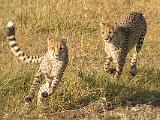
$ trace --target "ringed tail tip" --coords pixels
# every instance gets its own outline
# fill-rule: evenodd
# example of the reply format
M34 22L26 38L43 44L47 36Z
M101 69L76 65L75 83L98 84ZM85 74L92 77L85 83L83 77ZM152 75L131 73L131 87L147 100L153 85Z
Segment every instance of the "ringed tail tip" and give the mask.
M13 22L11 21L9 21L7 25L7 28L11 28L15 26Z

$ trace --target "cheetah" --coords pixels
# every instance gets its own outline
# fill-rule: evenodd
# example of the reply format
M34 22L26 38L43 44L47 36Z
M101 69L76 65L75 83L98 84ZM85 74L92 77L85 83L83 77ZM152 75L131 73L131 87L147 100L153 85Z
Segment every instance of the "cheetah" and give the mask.
M121 22L113 24L108 23L100 23L100 33L105 45L105 51L107 55L107 58L105 62L104 67L105 71L109 73L115 73L114 79L115 79L119 80L120 76L121 76L127 55L131 49L135 46L135 52L131 60L131 64L130 62L131 67L130 72L132 76L135 76L137 73L137 63L138 55L142 47L143 43L147 30L147 24L145 19L142 13L138 12L130 12L129 14L123 17L122 18ZM116 67L111 67L111 62L113 62L115 66Z
M15 24L11 21L9 21L7 25L7 39L8 39L11 50L16 57L22 61L26 63L35 63L39 64L39 68L37 72L33 81L33 83L29 91L27 96L25 98L25 103L30 106L35 95L35 93L39 86L40 86L37 98L37 104L40 105L43 103L44 98L48 98L54 91L54 89L60 80L67 66L68 60L68 55L67 40L65 39L56 38L54 39L49 38L47 39L48 45L48 50L45 54L40 57L41 56L34 56L28 55L21 50L16 41L15 32ZM45 83L41 85L41 83L44 79L45 81Z

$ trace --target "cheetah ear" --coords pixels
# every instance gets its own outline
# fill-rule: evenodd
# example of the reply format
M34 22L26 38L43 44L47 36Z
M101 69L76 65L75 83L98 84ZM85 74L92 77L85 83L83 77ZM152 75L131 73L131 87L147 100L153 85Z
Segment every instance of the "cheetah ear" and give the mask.
M100 24L100 29L109 28L110 28L110 25L103 22L100 22L99 26Z
M108 30L112 29L112 27L110 23L106 23L100 22L100 30Z
M100 27L106 26L106 24L102 22L100 22L99 26L100 24Z

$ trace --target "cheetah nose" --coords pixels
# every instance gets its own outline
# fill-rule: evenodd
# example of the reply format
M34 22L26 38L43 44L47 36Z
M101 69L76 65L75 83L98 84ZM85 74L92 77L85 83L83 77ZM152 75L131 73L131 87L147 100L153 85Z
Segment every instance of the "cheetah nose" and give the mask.
M111 41L112 38L108 36L103 40L107 41Z
M109 41L111 39L108 37L104 39L107 41Z
M105 39L106 42L110 42L112 40L110 39Z

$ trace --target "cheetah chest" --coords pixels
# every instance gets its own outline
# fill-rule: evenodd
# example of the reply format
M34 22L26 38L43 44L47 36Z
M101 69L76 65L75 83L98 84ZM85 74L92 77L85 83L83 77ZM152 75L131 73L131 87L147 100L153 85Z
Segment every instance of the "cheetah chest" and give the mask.
M54 60L56 61L43 61L40 66L40 68L42 72L42 73L46 74L50 77L55 77L60 75L63 68L63 61L58 61Z

